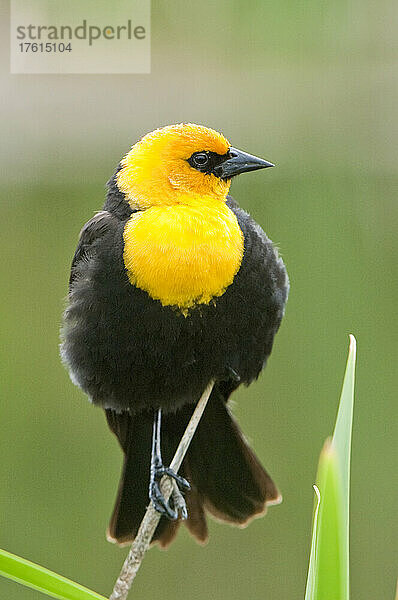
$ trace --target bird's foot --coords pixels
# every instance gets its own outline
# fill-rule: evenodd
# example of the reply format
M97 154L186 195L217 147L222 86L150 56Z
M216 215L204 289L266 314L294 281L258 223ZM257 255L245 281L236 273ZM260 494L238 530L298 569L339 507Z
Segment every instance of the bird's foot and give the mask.
M185 501L180 491L190 490L190 485L188 481L173 471L170 467L166 467L162 464L157 462L152 469L149 493L150 499L157 511L171 520L176 520L180 514L183 519L187 518L187 511ZM173 509L163 495L160 486L161 478L166 475L172 479L173 487L172 497Z

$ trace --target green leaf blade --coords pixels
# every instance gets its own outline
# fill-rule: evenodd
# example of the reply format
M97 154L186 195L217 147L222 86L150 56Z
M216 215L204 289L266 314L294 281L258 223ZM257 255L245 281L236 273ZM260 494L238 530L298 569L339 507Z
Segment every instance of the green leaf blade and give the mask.
M0 549L0 575L48 595L59 600L106 600L104 597L74 582L39 565Z
M350 348L334 433L332 440L327 440L321 453L318 466L317 481L318 501L314 514L310 559L305 600L349 600L349 488L351 441L353 413L356 343L354 336L350 336Z
M346 581L346 598L349 598L349 508L350 486L350 472L351 450L354 394L356 352L356 341L354 336L350 334L350 343L349 352L342 390L339 408L332 440L338 458L342 490L342 525L344 532L344 537L342 540L342 559L344 563L347 574Z

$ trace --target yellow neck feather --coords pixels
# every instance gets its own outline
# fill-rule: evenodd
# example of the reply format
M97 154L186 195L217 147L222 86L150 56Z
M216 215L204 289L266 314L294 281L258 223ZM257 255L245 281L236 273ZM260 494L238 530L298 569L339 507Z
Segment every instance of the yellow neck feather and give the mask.
M234 214L225 203L213 198L198 198L194 202L190 196L189 204L178 204L170 206L155 206L133 214L124 228L124 263L131 283L149 294L152 298L160 301L164 305L177 306L186 314L188 309L197 304L208 304L212 298L222 295L227 287L231 284L240 266L244 249L243 235Z

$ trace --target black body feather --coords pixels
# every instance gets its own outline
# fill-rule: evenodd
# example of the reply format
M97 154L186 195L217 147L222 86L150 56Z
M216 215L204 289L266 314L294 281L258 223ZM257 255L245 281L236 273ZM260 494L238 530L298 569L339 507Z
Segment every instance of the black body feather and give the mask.
M130 284L123 262L123 230L132 210L115 185L114 178L109 182L109 194L103 210L84 226L72 265L68 306L65 312L61 353L74 382L84 390L93 402L105 409L110 427L117 436L125 455L124 471L110 528L110 536L120 542L132 540L148 503L149 467L153 409L163 407L162 448L165 465L170 461L196 402L211 378L217 382L181 471L191 481L192 489L187 495L189 517L187 525L201 542L206 538L205 508L222 519L242 524L265 509L266 503L277 499L279 493L247 444L226 406L229 395L241 383L248 384L258 376L271 352L274 336L279 327L288 293L288 279L282 260L261 228L229 197L227 203L236 216L244 236L244 255L238 274L223 294L208 304L195 307L185 316L175 308L164 305ZM155 537L164 545L171 541L179 524L162 518Z

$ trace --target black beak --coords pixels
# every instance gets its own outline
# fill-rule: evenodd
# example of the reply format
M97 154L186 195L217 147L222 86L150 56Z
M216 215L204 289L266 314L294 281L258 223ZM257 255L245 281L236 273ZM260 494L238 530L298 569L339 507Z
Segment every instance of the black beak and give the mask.
M213 174L223 179L227 179L242 173L256 170L275 166L275 165L260 158L231 147L228 153L228 158L214 168Z

